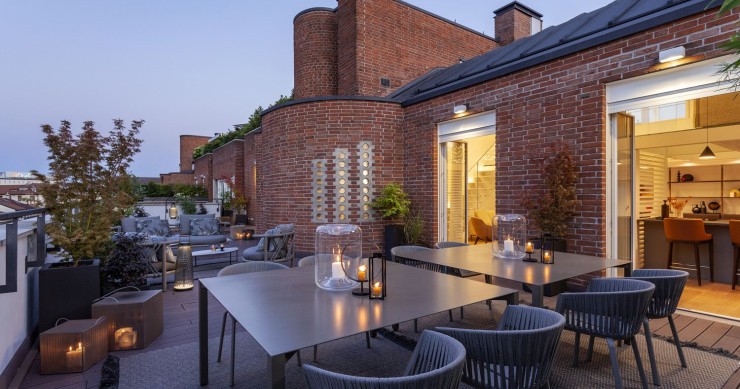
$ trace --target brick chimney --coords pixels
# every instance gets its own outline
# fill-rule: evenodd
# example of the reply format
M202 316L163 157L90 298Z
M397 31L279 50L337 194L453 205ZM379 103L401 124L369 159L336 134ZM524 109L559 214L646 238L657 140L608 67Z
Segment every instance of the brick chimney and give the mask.
M500 45L506 45L516 40L530 36L535 34L542 29L542 21L541 19L543 15L517 1L514 1L494 11L495 31L495 38L499 40Z

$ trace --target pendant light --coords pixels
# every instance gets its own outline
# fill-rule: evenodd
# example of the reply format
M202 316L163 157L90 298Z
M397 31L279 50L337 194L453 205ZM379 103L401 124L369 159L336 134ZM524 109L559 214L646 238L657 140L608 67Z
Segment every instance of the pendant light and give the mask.
M705 115L706 125L705 127L706 131L706 140L707 138L706 146L702 152L699 157L699 159L712 159L716 158L715 154L714 153L709 146L708 141L708 133L709 129L708 116L708 103L709 97L706 97L706 111Z

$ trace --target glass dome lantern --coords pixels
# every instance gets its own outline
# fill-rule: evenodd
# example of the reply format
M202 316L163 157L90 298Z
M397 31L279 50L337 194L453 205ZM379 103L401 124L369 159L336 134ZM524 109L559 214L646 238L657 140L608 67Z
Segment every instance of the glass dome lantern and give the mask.
M526 219L523 215L517 214L501 214L494 217L492 222L493 253L495 257L507 259L521 259L525 257L526 235Z
M315 282L318 287L327 290L335 291L350 290L359 286L358 280L366 276L366 271L360 270L367 267L367 260L362 258L362 231L359 226L347 224L328 224L319 226L316 230L315 251L316 258L315 267Z

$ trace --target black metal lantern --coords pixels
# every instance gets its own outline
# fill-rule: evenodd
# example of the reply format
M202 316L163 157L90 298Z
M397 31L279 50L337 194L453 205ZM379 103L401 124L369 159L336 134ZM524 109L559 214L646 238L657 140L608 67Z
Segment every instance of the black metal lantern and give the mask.
M176 261L175 278L174 290L181 291L192 289L194 285L193 277L192 248L189 243L184 244L181 242L178 248L178 252ZM166 263L163 263L163 277L166 277Z
M540 262L544 264L555 264L555 252L554 248L555 246L555 242L552 234L543 234L540 238Z
M369 265L369 278L370 282L369 289L370 289L369 298L383 300L386 296L386 284L387 286L386 277L387 269L386 260L382 253L375 253L368 259Z

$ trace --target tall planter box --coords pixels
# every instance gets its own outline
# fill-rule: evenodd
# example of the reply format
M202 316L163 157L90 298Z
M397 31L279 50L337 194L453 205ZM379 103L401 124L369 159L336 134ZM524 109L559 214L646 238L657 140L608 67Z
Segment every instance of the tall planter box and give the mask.
M42 332L53 327L59 318L65 318L71 320L91 318L91 307L94 300L100 297L100 284L99 259L80 261L78 266L71 266L71 263L56 263L44 265L39 272L39 331Z
M403 225L399 224L392 224L390 225L386 225L384 231L384 246L385 258L388 260L393 260L391 250L393 247L400 246L405 244L405 238L404 234Z

